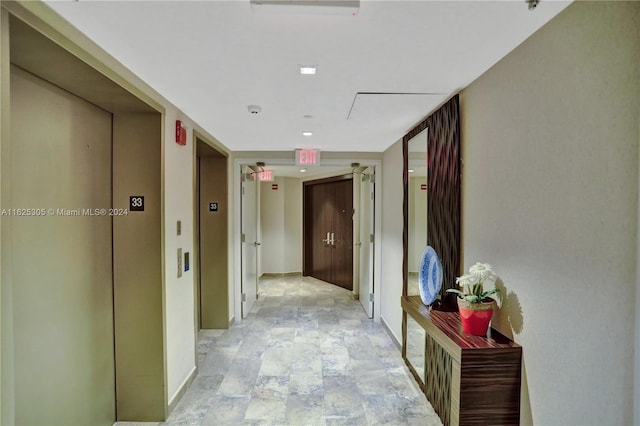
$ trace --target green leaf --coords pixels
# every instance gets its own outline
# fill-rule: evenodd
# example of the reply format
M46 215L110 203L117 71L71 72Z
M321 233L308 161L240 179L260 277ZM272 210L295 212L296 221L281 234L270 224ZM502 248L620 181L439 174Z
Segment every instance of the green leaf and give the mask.
M479 296L482 294L483 288L481 283L477 283L473 285L472 294Z
M483 292L482 295L482 297L483 299L491 295L495 294L500 290L496 288L494 288Z
M446 292L450 293L454 293L458 295L458 297L463 298L464 296L464 292L463 294L460 290L454 289L447 289Z

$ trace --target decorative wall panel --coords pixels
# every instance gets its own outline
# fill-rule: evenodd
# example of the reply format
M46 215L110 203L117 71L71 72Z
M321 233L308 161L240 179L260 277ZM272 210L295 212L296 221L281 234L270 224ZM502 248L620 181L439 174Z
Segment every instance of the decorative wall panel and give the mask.
M439 416L444 425L449 425L450 423L452 370L452 359L449 353L440 345L436 341L433 337L427 334L426 337L426 356L425 391L426 397L431 403L435 411Z
M441 292L443 300L449 300L454 307L456 302L451 301L455 295L445 293L448 288L456 288L455 279L460 273L461 194L460 135L459 96L456 95L426 119L426 125L429 129L428 136L427 161L428 171L428 192L429 196L427 224L428 228L428 244L433 247L439 256L443 267L443 284Z

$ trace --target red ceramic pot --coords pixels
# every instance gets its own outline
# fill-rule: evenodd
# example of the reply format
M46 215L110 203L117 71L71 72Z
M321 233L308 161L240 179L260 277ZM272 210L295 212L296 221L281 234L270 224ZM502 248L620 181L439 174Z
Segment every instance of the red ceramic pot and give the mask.
M480 336L486 336L491 318L494 310L497 306L495 300L476 303L472 303L462 299L458 299L458 308L464 333Z

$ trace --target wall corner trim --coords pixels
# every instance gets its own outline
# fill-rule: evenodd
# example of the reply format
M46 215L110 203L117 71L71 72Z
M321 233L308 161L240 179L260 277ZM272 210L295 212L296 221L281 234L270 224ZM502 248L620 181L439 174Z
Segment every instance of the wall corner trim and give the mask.
M400 351L402 350L402 346L400 342L392 331L391 329L386 322L383 317L382 318L381 316L380 321L384 329L387 333L395 345Z
M171 399L168 404L168 408L167 417L171 414L184 395L195 379L198 373L198 368L199 367L195 366L190 373Z

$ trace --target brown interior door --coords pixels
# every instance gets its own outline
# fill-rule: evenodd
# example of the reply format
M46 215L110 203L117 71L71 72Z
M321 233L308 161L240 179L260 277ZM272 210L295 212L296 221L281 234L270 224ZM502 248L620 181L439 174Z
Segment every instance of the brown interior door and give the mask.
M331 282L341 287L351 290L353 289L353 184L352 179L348 179L332 183L332 240L332 273Z
M351 175L317 181L305 182L304 191L304 274L352 290L353 286L353 185Z

